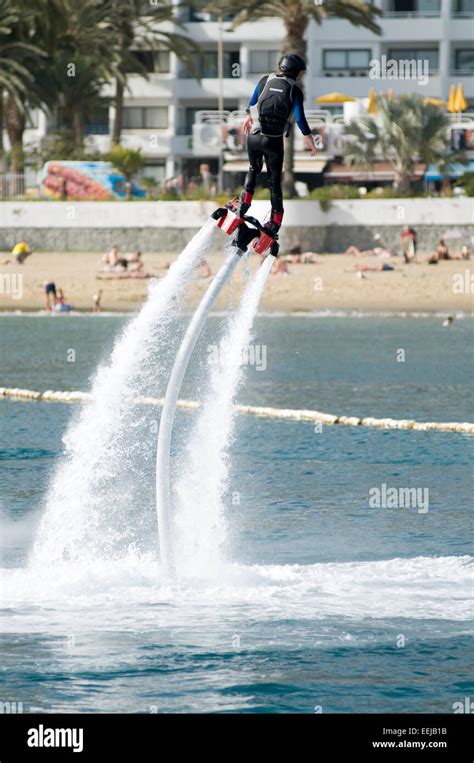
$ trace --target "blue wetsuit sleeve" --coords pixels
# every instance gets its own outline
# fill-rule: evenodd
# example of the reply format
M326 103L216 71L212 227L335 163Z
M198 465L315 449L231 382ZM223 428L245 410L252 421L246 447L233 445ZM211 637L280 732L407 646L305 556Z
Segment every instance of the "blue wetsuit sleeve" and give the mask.
M248 103L248 108L256 104L265 84L268 77L264 75L260 80L256 86L254 91Z
M304 110L303 95L302 91L298 87L294 87L293 92L293 112L294 116L299 128L304 135L308 135L312 132L306 119Z

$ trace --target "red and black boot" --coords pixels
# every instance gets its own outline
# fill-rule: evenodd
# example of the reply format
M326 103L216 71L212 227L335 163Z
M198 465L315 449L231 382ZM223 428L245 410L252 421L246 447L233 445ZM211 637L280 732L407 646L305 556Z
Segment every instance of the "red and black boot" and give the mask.
M243 190L240 195L236 201L235 212L239 217L243 218L247 213L251 205L253 196L250 192Z
M264 229L268 231L268 235L269 235L275 239L277 235L281 226L283 217L283 213L278 213L272 210L271 220L264 224Z

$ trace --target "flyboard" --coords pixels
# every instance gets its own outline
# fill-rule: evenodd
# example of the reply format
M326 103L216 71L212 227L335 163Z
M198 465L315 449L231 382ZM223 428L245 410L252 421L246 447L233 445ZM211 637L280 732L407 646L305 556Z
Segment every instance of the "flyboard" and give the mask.
M232 238L233 250L226 259L204 295L189 324L177 354L169 380L162 410L158 438L156 468L156 499L161 567L165 575L172 576L175 570L172 535L170 474L170 450L176 406L184 377L197 341L203 329L208 316L221 290L230 277L243 254L250 249L264 257L269 255L277 258L279 250L278 237L270 234L255 217L247 216L239 216L237 200L232 200L225 206L214 211L211 216L216 222L216 226Z

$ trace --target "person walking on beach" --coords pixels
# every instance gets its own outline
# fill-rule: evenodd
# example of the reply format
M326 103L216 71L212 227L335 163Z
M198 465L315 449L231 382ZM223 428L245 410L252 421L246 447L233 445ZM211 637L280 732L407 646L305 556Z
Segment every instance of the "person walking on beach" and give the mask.
M54 281L45 281L43 284L43 290L45 297L45 308L47 311L51 311L52 307L55 303L57 296L56 287Z
M245 180L245 184L236 208L237 215L242 216L247 213L251 205L257 182L265 161L271 195L271 219L265 225L271 235L276 235L281 226L284 214L282 189L281 185L284 153L284 136L288 135L294 118L304 136L304 143L314 157L317 153L315 142L304 113L303 93L297 83L301 81L306 69L306 63L299 55L291 53L280 58L277 73L266 75L260 79L248 104L247 111L249 115L244 122L243 131L247 137L247 145L250 165Z
M417 233L415 229L408 226L405 226L401 234L403 253L405 263L416 262L417 256Z

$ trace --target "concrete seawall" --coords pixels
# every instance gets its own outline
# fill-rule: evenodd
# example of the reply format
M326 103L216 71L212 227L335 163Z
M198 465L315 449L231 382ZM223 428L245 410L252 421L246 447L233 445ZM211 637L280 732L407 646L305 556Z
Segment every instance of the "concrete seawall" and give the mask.
M0 249L7 252L19 240L26 239L36 251L100 251L116 242L124 250L138 247L144 251L180 252L189 239L202 225L217 205L212 202L46 202L0 202ZM400 247L399 235L404 225L411 225L418 230L420 250L430 250L449 229L461 228L465 236L459 243L467 243L474 234L474 200L470 198L444 199L337 200L325 212L317 201L288 201L285 205L285 222L281 237L283 248L300 243L306 249L330 252L342 252L352 243L364 249L375 245L374 235L379 234L382 244L391 247ZM252 207L253 214L262 220L269 213L269 203L257 200ZM222 237L216 237L216 248L220 248Z

